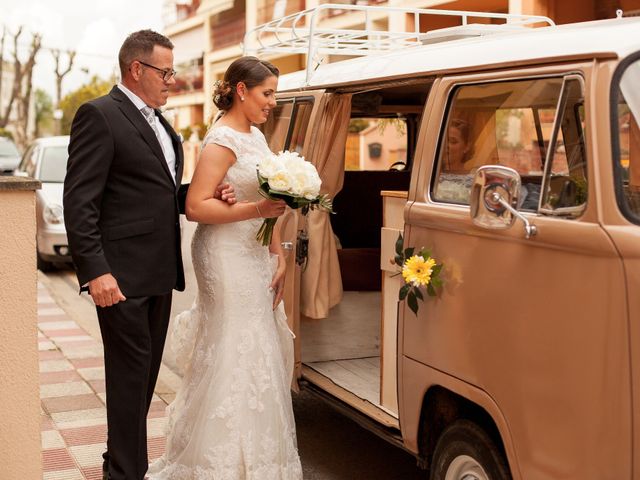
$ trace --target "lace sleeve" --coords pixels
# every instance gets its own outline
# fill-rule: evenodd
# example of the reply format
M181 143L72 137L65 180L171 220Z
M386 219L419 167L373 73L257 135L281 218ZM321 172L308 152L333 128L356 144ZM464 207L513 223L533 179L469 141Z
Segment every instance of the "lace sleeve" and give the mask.
M238 156L238 147L236 139L232 131L228 128L224 126L220 126L209 131L209 132L203 141L202 148L211 143L215 143L216 144L227 148L231 150L237 158Z

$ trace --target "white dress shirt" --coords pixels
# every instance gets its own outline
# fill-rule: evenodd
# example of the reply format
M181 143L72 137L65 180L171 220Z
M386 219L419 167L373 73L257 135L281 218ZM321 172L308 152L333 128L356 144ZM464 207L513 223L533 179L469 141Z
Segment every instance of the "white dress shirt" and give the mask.
M175 185L176 179L175 180L176 173L176 156L170 136L162 124L157 118L158 117L154 115L153 119L160 136L162 150L170 172L172 173L172 178ZM144 101L121 83L120 82L117 86L133 103L139 111L141 116L147 121L147 119L141 111L141 109L147 106Z

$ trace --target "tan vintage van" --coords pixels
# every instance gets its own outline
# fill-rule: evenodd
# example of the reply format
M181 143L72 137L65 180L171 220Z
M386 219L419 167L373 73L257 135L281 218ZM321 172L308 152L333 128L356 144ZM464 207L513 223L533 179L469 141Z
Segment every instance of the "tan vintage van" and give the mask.
M297 384L318 394L365 427L415 455L431 480L512 479L640 479L640 19L628 18L561 26L540 17L458 13L462 26L420 34L372 30L379 7L339 6L322 6L258 28L247 36L247 51L269 58L270 51L308 53L309 68L280 78L277 110L263 129L273 151L296 150L317 166L326 192L334 198L335 214L289 212L283 221L285 245L290 248L286 306L296 334ZM393 262L395 241L402 231L405 246L428 247L443 266L444 286L435 297L426 297L416 316L397 296L403 280ZM314 19L325 8L361 9L365 17L362 30L316 30ZM432 11L395 8L397 15L423 26L422 16L443 14ZM339 54L360 57L315 67L318 56Z

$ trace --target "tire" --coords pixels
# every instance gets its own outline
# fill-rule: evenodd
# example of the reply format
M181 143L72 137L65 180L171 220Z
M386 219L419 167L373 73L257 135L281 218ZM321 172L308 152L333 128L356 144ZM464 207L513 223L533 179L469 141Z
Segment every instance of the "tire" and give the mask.
M53 264L50 262L46 261L40 256L39 252L35 252L37 253L37 269L44 273L51 271L53 268Z
M512 480L505 458L485 431L471 421L465 420L458 420L444 430L437 443L432 462L430 480Z

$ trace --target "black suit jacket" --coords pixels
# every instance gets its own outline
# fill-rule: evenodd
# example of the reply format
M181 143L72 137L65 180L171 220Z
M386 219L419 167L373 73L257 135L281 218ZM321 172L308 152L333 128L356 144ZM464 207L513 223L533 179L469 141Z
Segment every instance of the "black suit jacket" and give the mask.
M173 289L184 290L184 277L181 253L178 196L183 167L183 152L179 137L161 115L160 120L171 137L176 156L176 177L178 181L174 184L160 145L151 127L138 109L119 88L114 87L109 94L82 105L73 120L64 190L64 217L71 253L76 266L78 279L81 285L109 271L116 278L124 296L148 296L166 293Z

